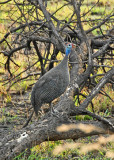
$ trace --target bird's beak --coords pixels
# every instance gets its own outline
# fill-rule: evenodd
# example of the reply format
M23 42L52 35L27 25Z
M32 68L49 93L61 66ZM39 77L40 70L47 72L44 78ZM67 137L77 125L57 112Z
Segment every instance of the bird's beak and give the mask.
M73 42L72 44L72 48L76 48L76 46Z

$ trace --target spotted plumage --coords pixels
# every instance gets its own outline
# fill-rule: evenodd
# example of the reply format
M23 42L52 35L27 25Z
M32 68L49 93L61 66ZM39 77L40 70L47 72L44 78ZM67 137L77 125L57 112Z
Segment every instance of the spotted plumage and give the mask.
M71 51L72 47L74 47L75 46L71 43L68 43L66 47L66 54L63 60L57 66L53 68L42 76L35 84L32 89L31 97L31 101L33 108L34 106L34 110L37 116L38 112L38 110L41 108L42 104L47 103L49 103L50 104L54 99L58 97L65 92L66 89L69 83L69 78L68 61L68 56Z

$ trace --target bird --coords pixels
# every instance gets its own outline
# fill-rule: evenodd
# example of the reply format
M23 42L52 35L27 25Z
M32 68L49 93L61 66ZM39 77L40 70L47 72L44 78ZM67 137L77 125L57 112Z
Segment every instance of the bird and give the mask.
M68 58L72 48L75 48L75 44L71 43L65 43L66 48L65 51L65 56L61 62L58 65L47 72L41 77L39 79L35 84L32 89L31 96L31 103L34 109L36 116L38 116L38 112L43 104L47 103L48 104L51 106L51 102L55 99L62 95L65 91L69 83L69 75L68 62ZM54 110L52 106L51 108L52 113L54 113Z

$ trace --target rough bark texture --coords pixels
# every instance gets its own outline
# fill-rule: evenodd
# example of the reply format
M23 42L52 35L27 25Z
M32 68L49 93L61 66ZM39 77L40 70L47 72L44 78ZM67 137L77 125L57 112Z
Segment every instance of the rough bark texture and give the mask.
M20 153L21 153L26 150L25 149L29 148L28 149L45 141L49 141L47 140L53 141L69 139L77 139L83 137L94 135L105 134L109 133L109 131L107 128L107 126L102 124L102 122L93 121L89 122L91 124L95 126L100 128L100 131L95 130L89 133L85 133L81 131L78 129L74 129L67 132L57 132L56 129L59 126L63 124L79 124L80 122L74 122L70 120L63 118L63 121L54 117L53 119L50 115L50 118L42 120L30 126L26 127L26 129L23 129L10 135L4 138L0 143L0 159L2 160L11 159L13 158ZM88 124L89 123L88 122L81 122L83 124Z

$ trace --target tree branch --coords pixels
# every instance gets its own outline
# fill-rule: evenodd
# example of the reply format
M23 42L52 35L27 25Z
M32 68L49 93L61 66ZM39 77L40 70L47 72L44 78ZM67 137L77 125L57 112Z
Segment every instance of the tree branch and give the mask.
M103 126L101 122L92 121L90 122L89 123L90 124L101 129L97 130L94 130L88 133L86 133L76 128L68 131L69 132L57 132L57 127L62 125L63 124L67 125L66 124L70 125L75 124L80 124L80 122L72 122L71 120L67 120L63 119L61 122L61 120L54 117L48 115L48 119L43 121L38 122L32 125L20 130L21 131L11 133L11 135L7 136L3 139L1 140L0 151L0 159L4 160L7 159L9 160L12 159L24 151L26 150L24 149L30 148L41 143L41 142L48 141L54 141L66 139L77 139L83 137L94 135L102 134L106 134L109 133L109 132L104 124ZM89 124L87 123L89 122L83 122L82 120L81 124Z

